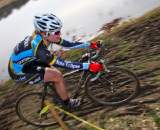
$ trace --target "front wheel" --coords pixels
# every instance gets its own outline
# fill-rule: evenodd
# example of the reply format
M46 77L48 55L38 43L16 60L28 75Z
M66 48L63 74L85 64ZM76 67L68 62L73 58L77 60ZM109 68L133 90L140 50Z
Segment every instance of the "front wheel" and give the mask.
M117 105L128 102L129 101L134 98L137 94L140 86L139 81L135 74L127 69L113 66L114 67L108 67L108 71L106 71L102 72L100 76L97 80L93 81L91 81L91 77L88 77L88 78L85 85L86 92L90 99L91 99L94 101L103 105Z
M20 119L24 121L25 122L29 123L29 124L41 127L48 126L57 125L57 123L52 117L51 113L49 112L42 115L40 115L40 111L41 111L43 107L42 104L43 103L42 96L44 94L37 92L29 92L31 93L27 93L19 97L19 98L16 103L16 112ZM53 99L54 98L50 95L48 93L45 97L45 99L52 101Z

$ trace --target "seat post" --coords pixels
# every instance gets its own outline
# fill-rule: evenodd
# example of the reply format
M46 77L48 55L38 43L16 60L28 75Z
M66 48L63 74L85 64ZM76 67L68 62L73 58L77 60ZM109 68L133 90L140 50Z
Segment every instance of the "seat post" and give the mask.
M50 83L51 82L44 82L43 87L44 85L44 93L47 93L48 87Z

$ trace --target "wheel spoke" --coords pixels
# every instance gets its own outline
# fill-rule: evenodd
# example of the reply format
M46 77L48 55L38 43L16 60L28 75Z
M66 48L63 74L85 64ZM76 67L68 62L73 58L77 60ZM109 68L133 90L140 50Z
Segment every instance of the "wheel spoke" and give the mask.
M108 69L111 71L103 73L103 75L96 81L92 82L88 81L86 89L87 91L87 93L91 99L101 104L108 105L121 104L119 103L125 102L130 100L136 95L139 85L139 83L134 74L128 70L117 67L112 67Z

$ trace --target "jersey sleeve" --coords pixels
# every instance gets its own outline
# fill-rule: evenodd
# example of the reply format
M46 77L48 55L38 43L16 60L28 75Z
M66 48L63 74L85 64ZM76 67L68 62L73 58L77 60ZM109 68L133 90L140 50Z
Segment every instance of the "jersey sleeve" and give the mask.
M60 67L67 69L77 69L88 70L89 66L89 63L87 63L73 62L64 60L59 57L55 56L52 54L51 54L49 50L46 49L44 45L43 45L39 47L37 51L37 58L41 60L43 62L51 66L55 66Z
M55 66L56 66L68 69L77 69L88 70L89 68L89 63L85 63L75 62L67 61L57 57L55 62L54 65Z
M90 46L90 42L72 42L62 39L61 40L60 45L62 45L64 47L71 49L83 49L91 47Z

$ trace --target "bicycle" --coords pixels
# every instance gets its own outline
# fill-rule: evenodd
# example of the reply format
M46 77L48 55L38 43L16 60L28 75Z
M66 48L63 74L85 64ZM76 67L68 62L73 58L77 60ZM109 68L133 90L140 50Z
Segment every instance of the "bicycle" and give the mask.
M101 62L102 63L104 67L104 71L102 71L96 74L92 74L91 72L87 71L79 70L75 70L68 72L64 74L64 79L69 78L69 80L65 80L65 81L69 81L70 88L73 91L71 95L74 98L78 98L81 94L82 98L82 102L84 99L84 97L81 92L84 90L86 95L93 101L101 105L119 105L123 103L125 103L131 100L137 96L140 85L139 81L135 74L129 70L125 68L123 68L116 66L109 66L108 67L107 62L103 57L104 55L106 50L104 46L105 44L103 43L99 50L94 51L90 49L88 49L87 53L84 54L80 60L81 62L88 61L92 61L92 60ZM20 96L16 102L16 112L20 119L32 125L43 127L51 126L57 124L51 117L52 115L48 113L43 114L45 115L39 116L40 111L42 110L45 105L44 106L44 101L45 99L49 100L53 102L53 97L58 100L59 99L57 95L51 86L50 87L51 83L44 83L43 91L41 92L29 92L24 94ZM64 117L62 113L62 118Z

